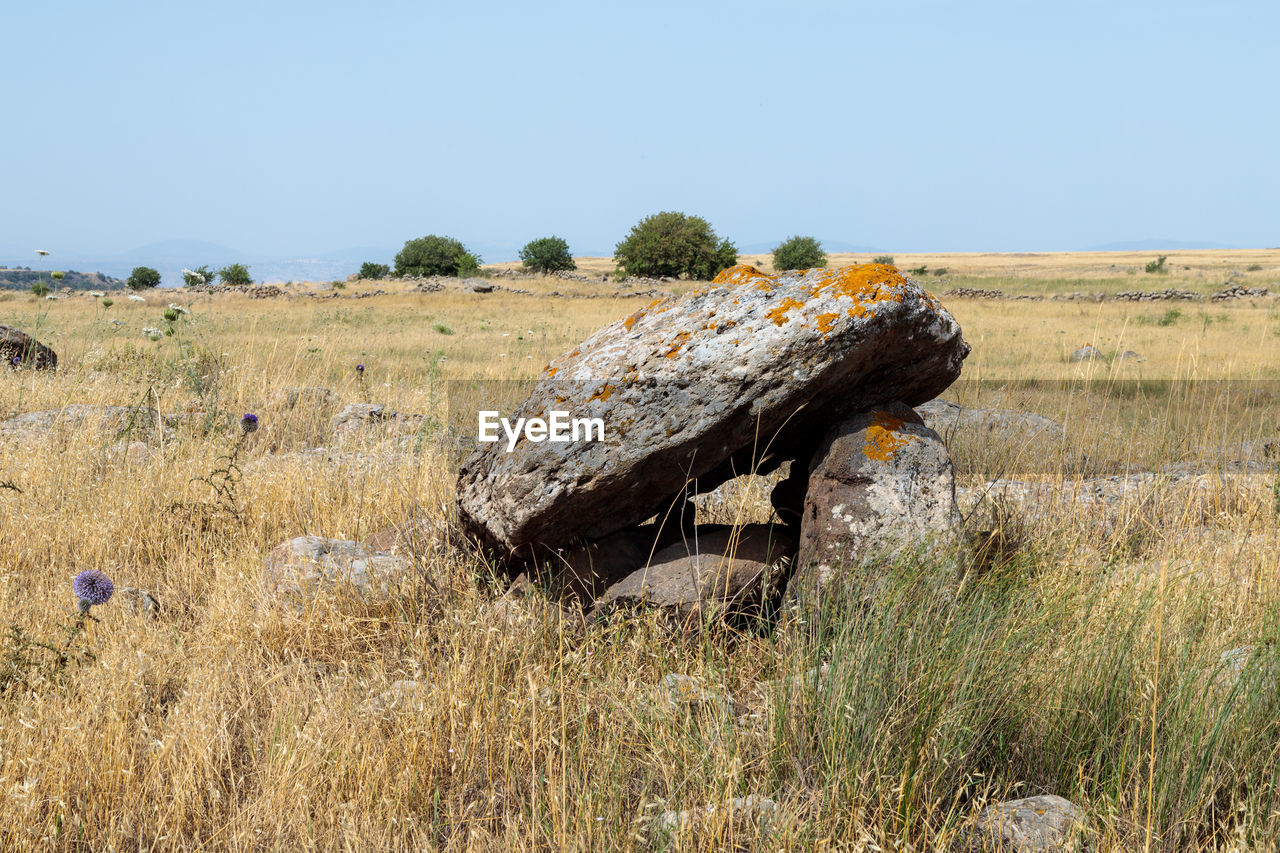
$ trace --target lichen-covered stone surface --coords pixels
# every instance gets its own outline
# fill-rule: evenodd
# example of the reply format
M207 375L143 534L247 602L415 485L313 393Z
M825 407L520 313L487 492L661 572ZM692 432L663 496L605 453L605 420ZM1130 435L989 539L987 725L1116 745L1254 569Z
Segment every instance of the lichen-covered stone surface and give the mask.
M57 367L57 355L51 348L37 341L21 330L5 325L0 325L0 361L12 367L28 367L36 369L51 369Z
M521 439L508 454L505 441L481 444L462 465L458 487L459 517L468 532L496 550L512 552L530 545L557 547L577 538L596 539L656 515L687 482L699 493L754 468L765 471L811 450L830 426L848 414L896 399L912 405L932 399L956 379L969 349L956 322L934 297L890 266L873 264L768 276L749 266L730 267L708 286L676 298L663 298L599 331L569 353L553 361L514 417L544 417L558 409L576 418L603 417L606 437L603 442L533 442Z
M1055 795L1041 795L998 803L985 809L979 817L967 844L960 849L967 851L1002 851L1006 853L1062 853L1087 849L1082 834L1086 827L1085 814L1070 801Z
M797 568L788 591L806 605L819 600L829 585L867 558L889 554L900 549L948 541L960 522L956 503L954 469L942 439L907 405L893 403L856 415L834 427L814 454L801 524Z

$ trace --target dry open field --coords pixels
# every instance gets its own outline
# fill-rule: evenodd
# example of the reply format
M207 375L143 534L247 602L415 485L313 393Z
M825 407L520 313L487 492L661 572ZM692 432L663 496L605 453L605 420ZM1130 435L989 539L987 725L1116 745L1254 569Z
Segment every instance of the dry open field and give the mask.
M262 561L272 546L303 533L357 540L418 515L448 523L455 468L479 398L500 392L476 380L530 380L552 357L649 301L611 283L497 279L534 294L413 293L406 283L353 283L330 298L145 293L147 303L0 293L0 323L22 328L59 351L58 372L6 371L0 382L0 419L77 404L150 406L176 419L172 430L63 421L44 431L0 431L0 621L9 632L0 667L0 850L605 850L948 849L986 803L1039 792L1061 794L1086 810L1094 850L1266 850L1280 833L1280 464L1266 442L1280 439L1280 302L1274 296L1221 303L946 300L974 348L952 396L968 404L1037 411L1064 425L1061 442L983 432L947 435L975 527L992 536L946 565L907 562L886 568L876 601L799 640L787 622L678 640L644 617L586 629L542 596L496 604L482 564L455 556L426 556L397 593L374 602L333 594L300 609L275 605L262 593ZM1280 290L1280 252L1169 252L1167 276L1142 272L1155 253L897 256L898 266L948 270L927 286L996 288L1012 293L1221 288L1233 269L1247 285ZM114 599L75 637L71 577L88 568L154 594L164 608L156 620L133 614ZM425 417L335 435L328 420L343 404L365 401ZM262 423L237 451L240 474L221 505L205 479L240 441L236 423L248 411ZM1184 464L1108 501L1062 498L1087 483ZM977 500L996 478L1039 484L1054 499ZM746 486L706 513L717 520L760 511L759 490ZM685 674L715 697L663 703L663 678ZM189 309L158 342L142 336L171 300ZM334 399L287 405L286 388L328 387ZM1074 364L1067 356L1085 342L1101 348L1104 359Z

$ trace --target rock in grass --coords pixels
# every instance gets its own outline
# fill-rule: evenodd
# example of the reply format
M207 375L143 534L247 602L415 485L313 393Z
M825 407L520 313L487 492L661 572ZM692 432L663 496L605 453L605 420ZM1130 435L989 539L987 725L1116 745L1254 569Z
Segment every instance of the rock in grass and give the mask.
M1068 359L1073 362L1090 361L1103 358L1102 352L1096 347L1090 344L1087 344L1073 351Z
M896 402L852 417L832 429L813 457L801 525L796 571L787 591L803 604L815 603L825 596L827 588L866 559L891 555L902 550L948 543L960 521L956 502L953 464L941 439L910 407Z
M264 586L269 594L295 600L303 600L325 593L352 591L365 598L383 598L411 580L412 561L406 556L376 553L359 542L315 536L300 536L275 546L266 559L263 576Z
M1000 851L1004 853L1061 853L1085 849L1081 837L1087 823L1082 811L1068 800L1055 795L1042 795L1028 798L1002 802L989 807L980 814L966 846L961 849L968 851Z
M154 440L169 438L178 419L171 416L161 416L156 409L147 407L77 404L70 404L61 408L24 413L0 422L0 437L20 440L43 439L51 432L60 428L69 433L83 434L90 427L98 429L98 435L111 437L120 440Z
M1040 414L1022 411L965 407L953 402L939 399L914 407L927 426L944 437L957 432L980 431L1005 437L1016 437L1020 439L1062 439L1065 435L1063 428L1060 424Z
M52 369L57 367L57 355L51 348L37 341L21 330L5 325L0 325L0 359L3 363L16 368Z
M481 444L462 465L458 486L460 518L467 532L502 553L564 546L576 538L598 539L655 515L689 482L694 493L706 491L753 468L764 473L811 450L832 423L849 413L893 399L916 405L934 397L954 381L969 350L954 319L932 295L892 267L873 264L768 276L747 265L726 269L709 285L677 298L662 298L598 332L550 364L514 417L548 419L552 411L604 419L604 441L540 442L521 437L509 453L505 441Z

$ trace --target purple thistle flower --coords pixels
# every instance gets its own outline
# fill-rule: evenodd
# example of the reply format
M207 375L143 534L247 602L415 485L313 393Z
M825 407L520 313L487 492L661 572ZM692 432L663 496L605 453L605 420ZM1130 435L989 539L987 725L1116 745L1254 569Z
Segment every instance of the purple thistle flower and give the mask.
M258 428L259 422L258 415L251 413L246 413L242 418L240 422L240 427L242 431L246 435L253 432Z
M362 374L365 370L365 366L361 363L356 365L356 372Z
M21 364L22 360L21 356L15 355L12 359L12 363L14 366L18 366Z
M106 574L96 570L87 570L78 574L73 581L73 592L78 599L79 609L80 614L88 614L90 606L104 604L110 599L114 591L114 584Z

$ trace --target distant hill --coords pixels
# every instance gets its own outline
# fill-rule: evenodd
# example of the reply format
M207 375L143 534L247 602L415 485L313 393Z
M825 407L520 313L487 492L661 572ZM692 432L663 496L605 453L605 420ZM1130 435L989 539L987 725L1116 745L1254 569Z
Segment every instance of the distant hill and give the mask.
M0 267L0 290L29 290L38 281L42 281L53 290L69 287L74 290L102 290L124 286L124 280L110 277L100 272L86 273L72 270L64 271L64 277L60 280L53 279L49 270L34 270L24 267Z
M1125 251L1198 250L1208 250L1237 249L1241 247L1206 241L1183 241L1168 239L1146 239L1133 241L1111 243L1087 248L1082 251L1111 252Z

